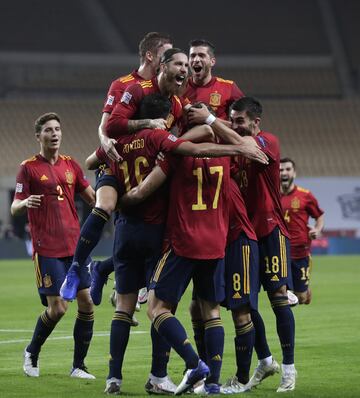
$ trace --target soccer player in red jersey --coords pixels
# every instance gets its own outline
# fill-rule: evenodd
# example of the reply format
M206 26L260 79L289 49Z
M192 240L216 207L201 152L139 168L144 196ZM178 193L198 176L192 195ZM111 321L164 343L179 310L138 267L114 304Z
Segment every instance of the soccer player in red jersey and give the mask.
M155 76L159 67L160 59L164 51L172 47L171 40L168 34L156 32L151 32L146 34L139 44L140 65L138 69L125 76L119 78L113 81L109 89L103 109L103 113L100 125L98 131L101 144L109 158L113 160L121 159L114 146L116 141L107 137L104 132L105 126L115 106L120 100L123 93L128 86L138 82L145 81ZM109 219L116 206L117 198L117 183L109 168L103 165L102 172L97 172L96 187L96 203L94 208L83 225L81 231L81 235L74 256L74 263L83 266L85 261L93 249L97 244L101 237L104 226ZM111 258L104 261L93 261L91 270L92 278L92 283L90 291L94 304L99 306L102 296L102 287L106 283L108 276L113 270L113 263Z
M109 138L116 138L146 128L152 128L171 129L178 122L182 115L182 105L177 95L183 88L188 75L188 59L186 54L181 50L177 48L172 48L164 52L160 62L160 71L158 75L151 80L145 81L129 86L124 93L119 103L115 107L106 125L106 133ZM136 112L143 97L155 92L168 96L172 103L172 110L167 120L161 119L156 119L134 120Z
M207 40L197 39L190 42L189 58L189 62L191 73L184 95L190 102L194 104L200 102L210 105L217 117L227 121L230 106L234 101L244 96L242 92L234 82L230 80L226 80L212 75L212 69L216 63L215 54L215 46Z
M311 261L310 252L311 240L316 239L319 237L324 226L324 212L320 208L316 199L310 191L296 185L294 181L296 177L295 162L289 158L283 158L280 162L281 196L281 201L284 214L284 218L287 223L290 232L291 262L294 291L299 300L299 304L310 304L312 295L309 282L311 267ZM310 216L315 220L315 224L312 228L308 224Z
M33 249L37 284L42 303L47 307L38 319L31 342L24 350L24 373L34 378L39 376L38 357L42 346L57 324L67 310L68 304L59 297L60 287L71 264L79 234L79 224L75 206L74 196L77 192L88 203L94 205L95 195L93 190L84 178L82 170L76 161L69 156L59 154L62 135L59 116L54 113L48 113L39 117L35 123L35 136L40 145L40 153L23 162L17 177L15 195L11 208L11 213L14 217L27 211L29 220ZM81 279L77 294L78 313L74 328L74 337L75 343L73 368L70 375L77 378L96 379L93 375L87 372L84 362L92 336L93 324L93 307L88 288L90 284L90 277L86 268L81 275Z
M250 97L244 97L234 102L231 108L230 115L231 129L224 125L220 120L211 118L208 110L204 107L195 109L191 107L188 117L190 122L208 121L216 134L225 142L234 143L239 142L240 136L250 136L257 142L269 159L269 165L262 165L251 161L243 157L239 157L239 185L243 194L249 217L255 230L258 240L260 259L260 280L267 293L276 317L277 329L283 355L282 377L278 393L295 389L296 373L294 362L295 330L295 320L288 301L287 288L292 288L292 283L290 259L289 234L282 212L280 190L280 179L279 175L280 155L279 141L273 134L260 130L262 107L258 101ZM264 324L258 310L251 313L256 332L255 348L259 359L259 364L246 387L251 388L259 384L264 378L279 371L279 366L272 357L267 343Z

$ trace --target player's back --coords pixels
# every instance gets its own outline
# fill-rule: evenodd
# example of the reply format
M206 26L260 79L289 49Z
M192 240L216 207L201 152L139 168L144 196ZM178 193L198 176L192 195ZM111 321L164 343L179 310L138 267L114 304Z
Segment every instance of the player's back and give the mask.
M166 165L162 165L165 174L171 175L169 210L167 224L170 243L176 255L198 259L214 259L223 258L229 222L228 218L229 212L227 203L229 184L229 158L207 158L203 159L188 157L172 157Z
M117 178L119 185L119 194L121 195L140 184L143 179L151 172L156 163L157 156L159 152L167 152L175 148L183 141L178 139L171 134L163 130L158 130L144 129L135 134L122 136L117 141L116 148L123 159L121 163L112 163L111 169ZM138 205L130 207L124 210L124 214L133 215L143 219L144 222L159 224L164 222L166 217L168 197L166 184L155 192L144 202Z

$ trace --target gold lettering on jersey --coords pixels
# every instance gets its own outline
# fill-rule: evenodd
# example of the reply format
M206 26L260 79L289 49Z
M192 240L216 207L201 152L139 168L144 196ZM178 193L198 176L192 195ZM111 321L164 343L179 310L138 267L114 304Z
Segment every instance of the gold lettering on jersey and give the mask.
M123 153L128 153L132 151L144 148L145 144L144 145L144 140L142 137L141 139L137 139L128 144L124 144L123 151Z
M45 276L43 278L43 284L45 288L48 288L52 286L52 283L51 276L47 274L45 274Z
M291 207L294 211L295 212L299 210L300 206L300 202L299 198L295 197L295 198L291 200Z
M68 185L72 185L74 181L74 178L73 173L69 170L68 169L65 173L66 182Z
M221 102L221 95L219 93L215 92L216 93L211 93L210 96L209 105L213 107L217 107L220 106Z
M169 130L173 124L175 118L174 117L171 113L170 113L167 118L166 121L166 125Z

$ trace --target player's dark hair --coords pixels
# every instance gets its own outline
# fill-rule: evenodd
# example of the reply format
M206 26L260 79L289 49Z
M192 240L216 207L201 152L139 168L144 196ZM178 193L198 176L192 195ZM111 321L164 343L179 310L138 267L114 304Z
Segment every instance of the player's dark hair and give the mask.
M215 47L210 41L203 39L194 39L189 42L189 46L190 48L193 47L203 46L208 48L209 55L212 57L216 56L215 55Z
M37 118L34 125L35 127L35 133L37 133L37 134L41 132L42 128L47 122L51 120L55 120L61 123L59 115L53 112L49 112L42 115Z
M248 117L253 120L258 117L261 117L262 113L262 106L260 102L256 99L252 97L243 97L239 99L235 101L234 101L230 108L230 110L241 112L245 111Z
M178 48L171 48L167 50L163 53L160 63L166 63L170 62L175 54L181 53L187 55L184 51Z
M168 97L163 95L159 93L154 93L145 96L141 101L137 115L139 119L154 119L161 118L166 119L168 116L172 108L172 104Z
M208 110L212 115L216 116L216 114L212 107L208 104L204 102L197 102L193 104L192 103L191 108L201 108L203 104L204 105L205 105Z
M139 45L139 55L142 62L144 59L147 51L149 51L154 54L156 54L158 48L165 44L172 44L172 40L169 34L160 32L148 32L140 42Z
M295 171L296 167L295 161L288 157L284 157L286 158L281 158L280 161L280 163L287 163L287 162L291 163Z

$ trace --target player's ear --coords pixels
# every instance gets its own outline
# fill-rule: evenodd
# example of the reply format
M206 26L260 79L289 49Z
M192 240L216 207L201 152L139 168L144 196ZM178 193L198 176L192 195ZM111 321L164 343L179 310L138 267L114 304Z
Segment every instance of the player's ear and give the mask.
M213 67L216 63L216 58L215 57L211 57L211 67Z
M35 137L38 142L40 142L40 133L35 133Z
M151 51L146 51L145 56L146 60L150 63L153 61L154 57L154 56Z

